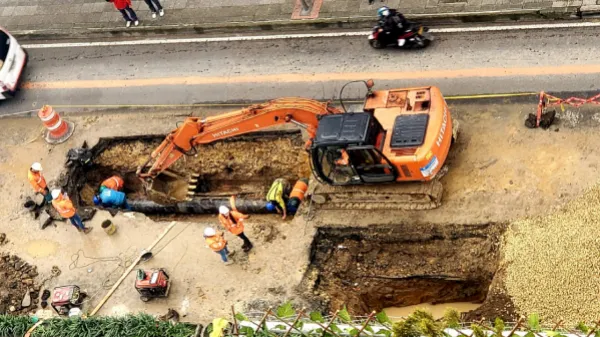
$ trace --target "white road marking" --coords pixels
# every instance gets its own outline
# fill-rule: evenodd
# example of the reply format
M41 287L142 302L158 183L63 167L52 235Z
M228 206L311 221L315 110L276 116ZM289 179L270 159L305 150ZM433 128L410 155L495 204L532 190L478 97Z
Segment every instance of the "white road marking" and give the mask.
M29 49L63 48L86 47L115 46L150 45L165 44L192 43L229 42L256 41L290 39L324 38L333 37L342 37L367 36L371 31L355 31L353 32L339 32L307 34L294 34L251 36L239 36L223 37L201 38L167 39L152 39L138 40L116 41L92 42L59 43L49 44L31 44L23 45L24 48ZM478 32L501 31L527 30L542 29L562 29L569 28L600 27L600 22L578 22L574 23L544 24L511 25L495 26L463 27L441 28L432 28L429 32L436 33L459 33Z

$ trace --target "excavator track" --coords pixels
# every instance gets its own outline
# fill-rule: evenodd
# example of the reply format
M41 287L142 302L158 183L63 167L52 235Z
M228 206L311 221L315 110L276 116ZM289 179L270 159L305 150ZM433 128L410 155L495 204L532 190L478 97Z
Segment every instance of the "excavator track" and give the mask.
M442 202L443 186L440 180L436 179L429 182L405 183L400 183L381 185L337 186L333 186L322 184L317 184L312 192L311 197L318 209L329 210L350 209L354 210L369 209L377 210L381 209L392 210L425 210L434 209L440 206Z

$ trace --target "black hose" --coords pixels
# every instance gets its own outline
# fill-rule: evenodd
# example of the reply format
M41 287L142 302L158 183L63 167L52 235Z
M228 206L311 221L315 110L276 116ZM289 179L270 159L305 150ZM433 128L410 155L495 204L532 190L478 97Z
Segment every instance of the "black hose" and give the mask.
M218 208L223 205L231 208L229 198L205 198L195 200L177 203L169 205L162 205L152 201L142 200L133 200L127 201L133 211L149 214L218 214ZM260 214L269 213L266 209L266 201L262 200L242 199L236 198L236 207L238 211L247 214Z

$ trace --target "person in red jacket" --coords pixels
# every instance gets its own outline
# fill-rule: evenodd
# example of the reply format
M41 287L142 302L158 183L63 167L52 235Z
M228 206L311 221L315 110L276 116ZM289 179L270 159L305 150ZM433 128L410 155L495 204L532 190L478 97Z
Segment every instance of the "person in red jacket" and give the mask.
M126 27L130 27L132 22L133 22L135 26L139 26L139 21L135 12L131 7L131 0L105 0L108 2L112 2L116 9L120 11L126 21Z

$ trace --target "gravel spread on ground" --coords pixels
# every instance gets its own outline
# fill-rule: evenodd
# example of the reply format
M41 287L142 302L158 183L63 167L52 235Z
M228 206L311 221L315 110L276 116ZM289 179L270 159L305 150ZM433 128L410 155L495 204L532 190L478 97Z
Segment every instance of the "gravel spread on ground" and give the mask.
M521 314L538 313L545 324L561 320L572 325L580 321L592 322L600 319L600 302L597 297L600 292L600 185L597 185L580 197L570 202L560 210L543 217L522 220L515 222L507 232L505 253L506 265L506 273L505 286L514 303Z

